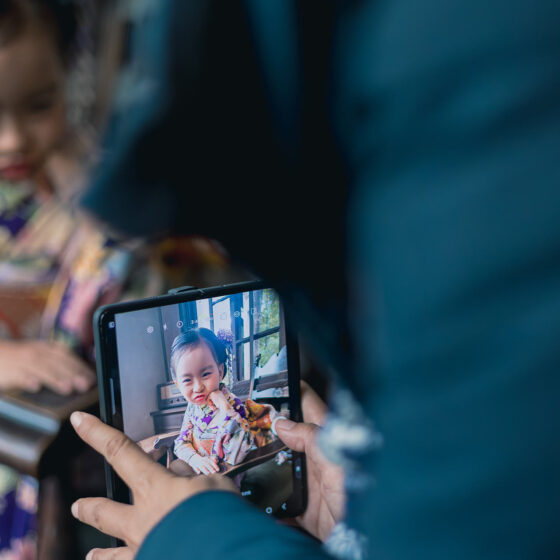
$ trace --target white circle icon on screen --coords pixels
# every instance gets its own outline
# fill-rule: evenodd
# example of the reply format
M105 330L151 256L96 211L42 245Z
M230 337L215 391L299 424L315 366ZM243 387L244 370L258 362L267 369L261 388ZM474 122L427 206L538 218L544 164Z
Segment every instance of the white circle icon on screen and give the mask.
M239 318L241 314L240 313L239 311L235 311L234 313L234 317L237 318Z
M273 510L272 507L268 506L265 510L267 514L272 514Z
M178 328L182 328L183 326L183 322L179 320L178 322L177 320L177 326Z
M154 327L152 326L148 326L147 328L147 332L148 334L152 334L154 331Z

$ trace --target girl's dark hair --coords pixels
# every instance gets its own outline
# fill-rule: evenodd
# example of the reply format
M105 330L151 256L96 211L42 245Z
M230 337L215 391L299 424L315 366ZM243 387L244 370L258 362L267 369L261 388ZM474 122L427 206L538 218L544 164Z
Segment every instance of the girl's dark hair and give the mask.
M78 23L78 15L76 5L70 0L0 0L0 47L17 38L29 23L34 20L41 23L48 31L52 33L57 44L61 55L65 63L70 62L75 50Z
M218 365L223 364L224 368L223 377L227 374L227 354L226 345L216 336L212 330L205 328L195 328L180 334L173 341L170 354L170 369L173 380L177 381L176 372L176 363L187 349L198 346L202 343L206 343Z

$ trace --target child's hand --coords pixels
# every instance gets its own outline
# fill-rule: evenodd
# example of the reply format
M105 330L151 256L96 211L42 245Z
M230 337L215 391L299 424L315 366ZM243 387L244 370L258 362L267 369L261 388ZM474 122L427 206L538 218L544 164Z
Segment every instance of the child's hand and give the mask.
M219 467L216 458L212 457L203 457L197 453L187 462L197 474L202 474L206 475L213 474L219 472Z
M75 356L66 348L58 343L34 340L26 341L8 341L0 341L0 390L6 389L17 388L36 392L43 386L61 394L68 394L74 391L83 392L87 390L95 384L95 375L90 366Z
M220 390L216 390L212 392L208 395L209 401L221 412L226 412L230 406L224 394Z

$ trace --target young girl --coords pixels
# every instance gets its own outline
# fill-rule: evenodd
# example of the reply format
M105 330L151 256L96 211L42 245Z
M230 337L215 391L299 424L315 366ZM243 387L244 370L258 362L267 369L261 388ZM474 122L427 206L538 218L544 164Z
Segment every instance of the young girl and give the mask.
M122 297L125 286L130 295L145 295L144 286L130 285L134 262L135 279L145 273L145 268L137 274L137 261L130 251L118 247L102 232L86 226L72 204L82 183L84 158L78 155L76 138L67 124L66 82L77 26L73 2L50 0L0 0L0 389L23 389L34 392L44 386L63 394L86 390L94 385L95 377L91 364L92 345L91 318L95 307ZM0 465L0 558L35 558L36 503L37 482Z
M81 219L71 207L70 201L76 195L82 176L76 150L76 136L72 137L66 121L66 77L76 29L75 13L70 3L52 1L6 0L0 4L0 388L21 388L34 391L44 385L60 393L87 390L95 381L92 369L82 358L89 358L91 343L90 317L95 305L106 299L114 299L128 273L129 254L113 248L102 233L81 225Z
M176 440L174 450L177 457L186 463L198 474L211 474L219 471L222 462L232 465L239 464L251 449L266 445L276 439L273 428L280 416L272 406L259 404L248 399L244 402L231 393L221 382L227 372L228 352L224 343L209 329L200 328L190 330L176 337L171 347L171 372L174 380L188 404L179 436Z

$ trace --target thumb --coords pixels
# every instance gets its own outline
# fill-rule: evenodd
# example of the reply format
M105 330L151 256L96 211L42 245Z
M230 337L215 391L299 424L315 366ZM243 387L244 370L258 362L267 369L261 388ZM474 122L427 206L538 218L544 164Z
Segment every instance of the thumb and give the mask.
M298 423L285 419L280 419L276 422L275 429L282 442L294 451L300 452L304 452L314 444L319 427L311 423Z

